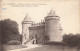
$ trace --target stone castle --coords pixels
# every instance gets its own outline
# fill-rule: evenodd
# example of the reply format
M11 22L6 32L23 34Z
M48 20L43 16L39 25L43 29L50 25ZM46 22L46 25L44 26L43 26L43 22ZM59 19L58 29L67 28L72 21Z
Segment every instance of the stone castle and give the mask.
M27 15L22 22L22 36L23 36L22 40L22 44L27 44L28 41L33 40L32 43L38 44L42 44L48 42L61 42L62 38L62 34L63 30L60 23L60 17L56 15L54 11L53 10L52 8L49 13L44 19L45 20L40 23L36 23L36 24L32 22L34 21L31 21L30 17Z

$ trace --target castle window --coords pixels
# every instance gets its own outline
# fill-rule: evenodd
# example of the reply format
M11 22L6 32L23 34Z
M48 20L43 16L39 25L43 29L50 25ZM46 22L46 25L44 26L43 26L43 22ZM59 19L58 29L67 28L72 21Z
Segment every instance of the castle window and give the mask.
M25 38L26 40L26 37Z
M23 35L26 36L26 35L27 34Z

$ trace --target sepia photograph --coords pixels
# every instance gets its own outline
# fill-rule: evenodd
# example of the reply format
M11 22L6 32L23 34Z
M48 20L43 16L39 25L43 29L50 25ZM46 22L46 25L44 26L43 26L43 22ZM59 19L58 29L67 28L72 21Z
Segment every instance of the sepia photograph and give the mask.
M0 0L0 51L80 51L80 1L78 0Z

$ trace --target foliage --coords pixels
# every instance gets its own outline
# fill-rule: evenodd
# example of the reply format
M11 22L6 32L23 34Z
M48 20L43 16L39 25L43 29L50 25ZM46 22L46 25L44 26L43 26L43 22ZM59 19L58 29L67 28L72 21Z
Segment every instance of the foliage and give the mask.
M78 33L74 35L71 33L67 35L65 35L67 34L63 35L63 42L64 42L69 45L72 46L79 46L80 44L80 34Z
M0 26L1 30L1 40L2 44L6 44L8 41L15 40L20 40L20 35L18 29L18 24L16 23L17 22L9 19L4 19L6 20L1 20L0 22L1 28Z
M1 24L0 24L0 45L1 45ZM1 22L0 22L1 23Z

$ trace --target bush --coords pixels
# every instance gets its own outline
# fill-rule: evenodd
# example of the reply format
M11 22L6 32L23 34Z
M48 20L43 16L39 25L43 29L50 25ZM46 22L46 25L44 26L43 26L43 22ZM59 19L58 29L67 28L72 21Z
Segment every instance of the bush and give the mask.
M11 40L13 41L9 41L8 40L7 45L20 45L21 43L22 42L15 40Z
M68 34L63 35L63 42L67 44L67 45L74 46L80 46L80 34L78 34L78 33L74 35L75 34L69 33L71 34L66 35Z

